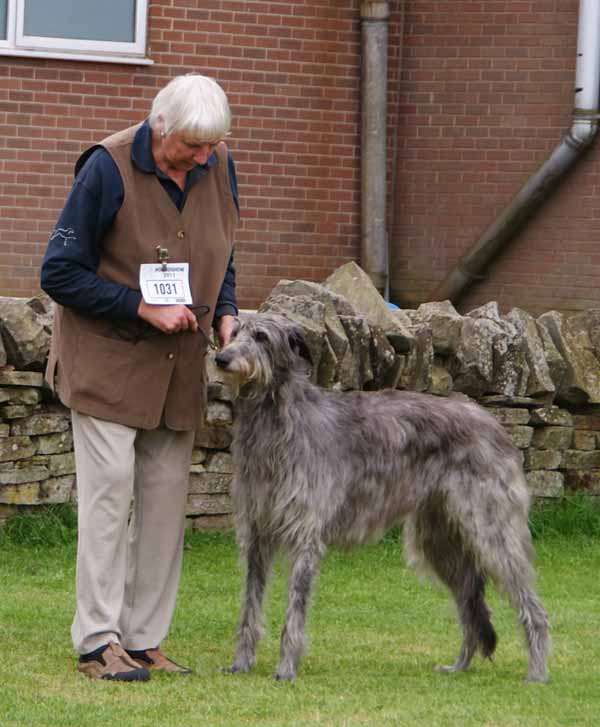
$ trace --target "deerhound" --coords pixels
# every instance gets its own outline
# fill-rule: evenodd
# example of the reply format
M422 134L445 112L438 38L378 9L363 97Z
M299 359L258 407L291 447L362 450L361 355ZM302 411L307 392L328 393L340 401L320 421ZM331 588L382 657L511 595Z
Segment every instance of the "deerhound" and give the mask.
M519 453L500 424L475 403L395 390L372 392L343 392L319 389L306 376L310 354L298 327L281 315L256 314L240 323L232 341L215 356L217 365L237 379L238 391L233 448L235 465L232 490L237 536L247 566L245 596L240 616L234 660L228 671L245 673L255 664L257 644L262 633L262 602L274 551L284 549L290 560L288 603L275 679L293 680L305 646L305 621L311 587L327 545L351 546L382 536L393 524L402 523L407 560L445 583L455 600L464 637L455 663L439 670L453 672L467 669L478 647L484 657L491 657L497 640L483 592L488 578L508 597L524 630L529 654L528 681L545 681L549 643L547 615L533 588L532 548L528 524L529 498Z

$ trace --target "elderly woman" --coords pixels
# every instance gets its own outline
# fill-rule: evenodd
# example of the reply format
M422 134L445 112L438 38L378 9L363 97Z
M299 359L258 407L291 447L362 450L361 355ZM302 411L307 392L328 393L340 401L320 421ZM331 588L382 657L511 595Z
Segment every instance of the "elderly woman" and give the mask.
M223 140L230 130L230 112L225 93L213 79L193 74L175 78L156 95L148 120L110 136L85 152L76 163L74 184L48 244L41 271L41 287L58 303L46 378L64 404L71 408L77 476L79 529L76 588L77 607L72 629L73 644L79 655L78 670L92 679L147 680L154 669L181 674L190 672L165 656L160 649L173 615L180 572L189 471L194 435L205 405L205 353L212 323L222 345L229 340L236 308L233 240L239 209L234 165Z

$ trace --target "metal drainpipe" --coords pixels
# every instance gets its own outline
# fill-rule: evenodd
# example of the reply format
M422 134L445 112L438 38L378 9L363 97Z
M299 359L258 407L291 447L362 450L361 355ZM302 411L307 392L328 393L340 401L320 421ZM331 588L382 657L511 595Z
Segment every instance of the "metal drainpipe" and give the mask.
M595 137L598 129L598 103L600 88L600 0L580 0L578 24L576 86L572 126L559 144L546 160L530 178L500 215L473 246L459 261L429 298L430 301L450 300L455 302L473 282L483 278L482 273L492 258L511 239L557 187L571 167L575 164Z
M386 219L387 73L387 59L389 4L380 0L361 0L362 61L361 98L361 265L380 292L386 293L388 285L388 247Z

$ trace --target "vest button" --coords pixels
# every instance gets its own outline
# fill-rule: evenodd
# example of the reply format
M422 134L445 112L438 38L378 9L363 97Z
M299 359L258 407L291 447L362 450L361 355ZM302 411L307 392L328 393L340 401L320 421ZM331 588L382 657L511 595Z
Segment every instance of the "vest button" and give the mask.
M167 358L170 360L174 359L174 353L170 352L169 354L168 352Z
M177 232L177 236L179 239L183 239L185 236L185 232L184 230L180 230Z

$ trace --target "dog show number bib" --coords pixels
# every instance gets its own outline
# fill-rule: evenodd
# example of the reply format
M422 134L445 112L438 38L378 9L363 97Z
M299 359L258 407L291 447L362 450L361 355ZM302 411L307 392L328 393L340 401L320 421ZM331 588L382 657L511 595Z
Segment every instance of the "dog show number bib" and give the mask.
M144 301L151 305L160 305L181 304L188 305L193 303L189 283L189 264L187 263L145 264L140 265L140 288Z

